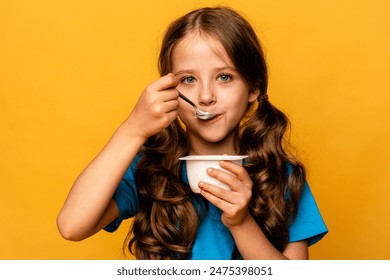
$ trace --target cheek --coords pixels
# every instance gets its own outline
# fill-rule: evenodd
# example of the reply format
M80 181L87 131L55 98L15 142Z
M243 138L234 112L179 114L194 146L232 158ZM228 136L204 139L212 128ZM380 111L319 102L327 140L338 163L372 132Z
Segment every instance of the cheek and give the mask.
M242 95L232 98L228 98L226 99L228 103L229 110L230 110L237 113L239 115L246 112L247 109L249 104L248 96L246 95Z

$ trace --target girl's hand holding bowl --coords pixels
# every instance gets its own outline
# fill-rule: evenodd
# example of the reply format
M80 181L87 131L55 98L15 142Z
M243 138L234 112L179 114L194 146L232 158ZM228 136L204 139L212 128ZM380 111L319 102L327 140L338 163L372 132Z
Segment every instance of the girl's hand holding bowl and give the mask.
M220 164L221 161L231 161L242 166L243 160L249 156L235 155L192 155L184 157L178 159L186 161L187 175L190 187L194 193L200 193L200 189L198 185L200 181L206 182L227 190L231 190L228 184L222 182L208 175L207 170L211 168L223 170L232 174L232 173L221 167Z
M187 156L187 173L190 185L194 192L199 192L209 201L222 211L221 219L224 225L230 229L239 226L251 217L248 209L248 205L252 195L252 182L250 176L242 165L243 159L248 156L191 156L189 160Z

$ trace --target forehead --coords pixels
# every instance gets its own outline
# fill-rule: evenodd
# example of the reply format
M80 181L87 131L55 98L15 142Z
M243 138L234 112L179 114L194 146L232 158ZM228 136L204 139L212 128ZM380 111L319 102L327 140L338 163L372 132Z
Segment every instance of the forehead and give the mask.
M220 63L233 67L234 66L228 54L222 44L215 38L203 32L197 31L193 31L189 33L178 42L174 48L172 54L172 62L174 66L188 60L193 60L195 61L199 59L210 59L210 62L220 60Z

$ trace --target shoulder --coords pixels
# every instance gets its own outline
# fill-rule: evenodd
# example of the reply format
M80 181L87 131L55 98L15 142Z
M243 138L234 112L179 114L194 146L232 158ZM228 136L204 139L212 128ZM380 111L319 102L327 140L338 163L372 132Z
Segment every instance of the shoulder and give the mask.
M309 245L312 245L319 241L328 231L328 230L322 216L319 208L311 190L307 182L305 181L300 200L298 207L297 215L293 223L290 227L290 242L293 242L306 239L308 240Z

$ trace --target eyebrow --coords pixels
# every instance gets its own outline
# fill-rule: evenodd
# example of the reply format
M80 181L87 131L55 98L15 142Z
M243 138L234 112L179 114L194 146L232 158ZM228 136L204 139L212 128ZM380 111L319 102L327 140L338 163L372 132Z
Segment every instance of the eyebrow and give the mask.
M225 66L221 67L217 67L215 68L216 72L225 71L223 70L228 70L232 71L237 72L237 69L235 67L231 66ZM184 69L182 70L181 70L175 73L173 73L175 76L180 74L187 73L193 73L197 71L189 69Z
M183 69L185 70L181 70L175 73L173 73L175 76L179 74L188 73L192 73L196 71L191 70L187 70Z
M218 71L228 70L232 71L237 72L237 69L235 67L231 66L226 66L222 67L216 68L217 71L220 72Z

